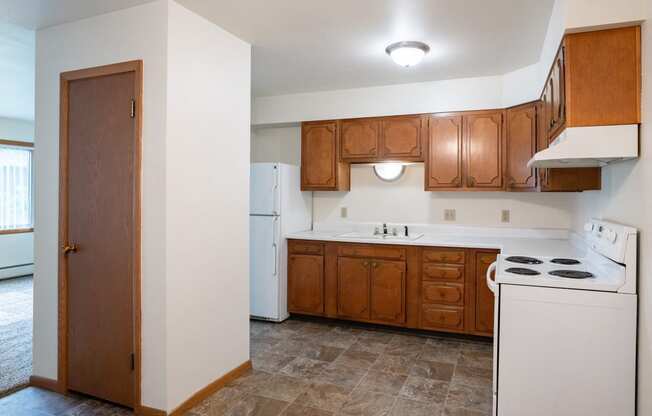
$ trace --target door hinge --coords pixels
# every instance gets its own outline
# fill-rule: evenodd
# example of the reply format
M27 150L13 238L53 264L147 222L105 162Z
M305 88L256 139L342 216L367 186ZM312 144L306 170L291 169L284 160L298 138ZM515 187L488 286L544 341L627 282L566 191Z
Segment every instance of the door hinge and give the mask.
M136 104L135 99L131 99L130 102L130 118L135 118L135 110Z
M132 371L135 370L135 355L136 354L132 353L130 355L130 367Z

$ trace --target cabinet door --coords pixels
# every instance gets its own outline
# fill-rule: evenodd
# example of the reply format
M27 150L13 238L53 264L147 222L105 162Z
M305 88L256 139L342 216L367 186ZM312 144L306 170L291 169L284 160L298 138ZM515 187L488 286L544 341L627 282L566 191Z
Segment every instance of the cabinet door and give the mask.
M324 310L324 263L323 256L307 255L295 255L289 255L288 276L288 310L291 312L313 314L322 314Z
M338 315L342 317L357 319L369 319L370 315L369 305L370 301L370 289L369 285L370 275L370 260L358 258L338 257Z
M487 286L486 277L486 273L489 265L495 261L497 257L497 253L481 252L477 252L475 262L476 275L475 294L475 328L476 332L493 335L494 314L494 296Z
M537 126L536 119L536 106L534 103L513 108L507 110L506 135L506 172L505 177L507 189L512 190L534 190L536 187L536 173L534 168L528 168L527 163L536 152L537 140L536 130Z
M337 125L337 121L327 121L323 122L302 123L301 162L301 190L348 190L347 170L349 166L344 166L339 162Z
M419 115L413 116L386 117L382 119L381 148L381 157L386 160L422 160L422 147L423 117Z
M380 119L354 119L352 120L343 120L341 124L341 156L343 160L357 161L374 159L379 155Z
M503 144L502 111L487 111L463 116L464 143L466 183L467 187L481 189L501 189L503 185Z
M564 65L564 50L563 45L559 50L551 71L549 82L551 86L551 107L550 126L549 141L554 140L563 127L565 122L565 98Z
M429 117L428 126L428 139L425 171L426 173L426 190L436 190L439 188L457 188L462 186L462 116L457 115L451 116L440 116L434 115Z
M393 323L405 323L405 297L406 275L406 262L376 260L372 260L372 266L370 286L371 298L371 319L377 321L381 321Z

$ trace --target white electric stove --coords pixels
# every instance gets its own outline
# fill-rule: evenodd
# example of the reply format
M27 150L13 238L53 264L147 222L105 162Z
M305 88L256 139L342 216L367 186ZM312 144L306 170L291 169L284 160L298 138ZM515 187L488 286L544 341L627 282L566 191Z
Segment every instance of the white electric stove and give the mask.
M593 416L634 415L636 375L637 270L636 266L637 244L637 231L633 228L610 222L592 220L586 224L582 251L587 254L579 258L499 255L497 262L491 265L487 273L487 284L495 294L494 373L494 416ZM495 269L495 280L490 278Z

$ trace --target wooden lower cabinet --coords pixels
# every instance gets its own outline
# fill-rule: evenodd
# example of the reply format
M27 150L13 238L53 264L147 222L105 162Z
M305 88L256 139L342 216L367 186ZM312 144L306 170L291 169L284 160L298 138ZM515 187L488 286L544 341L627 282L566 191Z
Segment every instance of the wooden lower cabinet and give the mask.
M370 303L371 319L374 321L386 322L399 324L405 322L405 300L406 278L406 262L379 260L372 260L371 266L372 270L370 277Z
M486 274L488 267L497 259L497 252L493 251L475 251L475 273L473 274L475 287L474 294L474 323L473 332L480 335L492 335L494 326L494 295L488 287L486 281Z
M290 254L288 260L288 312L311 314L322 314L324 310L324 257L319 255Z
M340 257L338 260L338 277L337 294L338 316L346 318L359 319L369 319L370 315L370 264L369 260L356 258Z
M488 265L496 259L497 251L439 247L422 247L376 244L367 244L289 240L288 308L291 313L312 315L425 330L493 336L493 294L486 288L485 273Z

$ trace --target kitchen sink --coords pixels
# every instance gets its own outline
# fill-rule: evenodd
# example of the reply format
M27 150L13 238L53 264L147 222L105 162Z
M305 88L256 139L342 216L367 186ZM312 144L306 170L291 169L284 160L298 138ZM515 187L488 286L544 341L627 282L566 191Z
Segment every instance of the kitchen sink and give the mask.
M359 232L350 232L346 233L340 234L336 237L356 239L379 240L406 241L412 241L421 238L424 234L412 234L408 236L387 234L387 235L369 233Z

